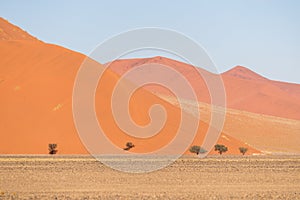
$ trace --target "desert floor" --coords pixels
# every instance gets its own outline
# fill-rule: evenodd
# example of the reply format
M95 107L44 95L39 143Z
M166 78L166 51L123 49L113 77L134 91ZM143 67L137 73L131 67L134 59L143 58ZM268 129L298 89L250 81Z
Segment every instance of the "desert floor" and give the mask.
M202 159L191 157L184 157L167 167L151 173L137 174L119 172L108 167L91 157L85 156L62 156L58 155L52 156L48 155L42 156L0 156L0 199L300 199L300 156L212 156ZM155 161L148 164L155 165Z

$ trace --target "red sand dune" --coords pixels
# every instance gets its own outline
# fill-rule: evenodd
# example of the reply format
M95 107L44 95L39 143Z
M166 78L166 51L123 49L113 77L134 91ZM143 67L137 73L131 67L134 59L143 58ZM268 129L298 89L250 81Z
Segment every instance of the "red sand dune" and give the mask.
M251 71L243 67L238 66L233 69L226 72L222 74L222 75L226 89L228 107L236 109L243 110L256 113L270 115L280 117L293 119L300 120L300 85L288 83L269 80L265 78L255 74ZM245 76L241 75L241 73L249 75Z
M38 41L38 39L32 36L23 30L16 26L12 24L11 24L6 20L0 17L0 40L25 40L34 41Z
M244 67L238 66L222 74L222 76L226 92L227 100L227 107L261 114L293 119L300 120L300 85L269 80ZM135 59L130 59L118 60L110 63L110 68L119 74L123 74L130 69L146 63L157 63L164 64L179 71L187 78L198 95L198 101L203 102L210 103L210 96L206 85L203 79L191 65L166 58L160 57L153 57L155 58ZM145 88L151 91L166 94L165 90L150 86ZM207 71L202 69L198 69L199 71L207 76L216 76L216 75Z
M58 46L32 40L22 39L26 33L18 31L18 36L7 31L1 35L0 48L0 89L1 93L0 104L0 154L41 154L48 153L47 147L48 143L57 143L60 154L86 154L87 152L80 140L74 125L72 113L72 91L76 74L85 56L67 49ZM101 125L113 143L122 148L127 141L131 141L137 146L131 151L140 152L149 152L165 145L174 137L180 118L180 110L176 107L143 89L137 90L130 102L130 109L132 117L138 124L144 125L149 122L148 110L151 105L156 104L163 105L168 114L167 123L157 135L147 139L139 139L128 136L116 126L110 111L110 94L115 83L119 80L119 76L110 71L106 71L97 88L96 99L97 116ZM249 154L260 152L246 145L242 142L223 133L218 142L229 146L229 154L238 154L238 147L245 146L249 148ZM208 125L201 121L193 144L201 144ZM12 30L14 26L1 19L0 30ZM131 83L124 81L121 86L128 89ZM103 70L102 64L96 64L99 70ZM198 120L191 116L185 114L192 120ZM185 133L189 135L189 128L187 128Z
M135 67L142 66L140 65L147 64L156 63L164 65L174 69L183 74L186 79L190 82L194 89L197 95L198 101L210 103L210 96L208 90L208 88L200 75L204 75L207 76L214 75L203 69L199 68L199 72L195 70L195 68L188 64L184 63L174 60L163 57L158 56L153 58L131 59L127 59L117 60L109 63L109 68L113 71L119 74L123 74L129 70ZM144 87L154 93L161 93L169 95L174 95L162 87L155 85L148 85ZM175 83L178 81L175 79L168 81ZM149 71L150 74L157 75L156 73ZM188 98L190 97L180 96L183 98ZM180 85L177 86L180 87Z

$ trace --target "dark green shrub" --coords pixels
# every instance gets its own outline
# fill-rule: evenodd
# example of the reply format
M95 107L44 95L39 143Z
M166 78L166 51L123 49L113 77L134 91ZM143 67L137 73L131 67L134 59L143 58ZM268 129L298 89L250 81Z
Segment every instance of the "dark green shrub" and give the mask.
M218 151L221 156L222 154L223 153L224 153L228 151L228 148L224 145L220 144L216 144L215 147L215 151Z
M199 146L191 146L189 150L191 153L194 153L198 155L198 154L202 154L207 152L205 149Z
M244 156L245 154L248 150L248 148L243 147L239 147L240 154L241 152Z

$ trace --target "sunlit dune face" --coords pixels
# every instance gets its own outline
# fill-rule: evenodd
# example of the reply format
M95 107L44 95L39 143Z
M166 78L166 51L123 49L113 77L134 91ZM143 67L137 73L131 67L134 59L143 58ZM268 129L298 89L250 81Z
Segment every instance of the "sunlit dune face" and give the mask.
M121 148L123 148L128 140L135 144L135 148L132 149L132 152L145 153L157 150L168 144L175 136L180 122L180 110L174 107L168 103L151 94L143 89L139 89L131 96L129 104L129 112L132 122L139 126L144 127L151 123L149 112L152 106L156 104L163 106L166 111L166 119L165 126L161 127L161 130L152 136L143 139L142 136L147 134L147 132L136 133L136 137L132 137L121 130L114 119L113 112L111 109L112 93L117 80L118 79L112 80L107 72L107 75L104 75L98 85L96 97L96 107L98 120L106 135L114 144ZM125 104L127 99L119 99L117 102ZM151 120L163 120L160 116ZM149 133L154 129L148 129ZM126 83L124 83L124 87L126 87Z
M0 100L1 114L1 133L5 139L1 140L1 153L13 153L48 154L48 143L58 143L58 154L84 154L88 153L81 141L73 122L72 109L71 102L73 86L77 71L84 58L81 54L75 53L57 46L40 43L20 42L2 42L0 51L1 57L6 58L0 60L0 77L5 77L0 85L3 96ZM163 106L166 112L166 119L165 126L162 126L158 133L148 138L139 138L130 136L120 129L113 118L110 105L112 89L119 79L119 76L113 73L107 73L99 82L95 99L97 116L100 124L110 141L119 148L124 149L126 142L132 142L136 146L130 150L139 153L151 152L166 146L174 139L178 129L181 115L181 110L144 89L140 89L135 92L130 100L129 109L132 120L141 127L150 123L149 110L153 105L158 104ZM208 125L201 122L195 138L193 144L201 145L207 130ZM236 153L236 150L242 143L237 144L233 143L228 154L232 153ZM191 134L191 131L185 130L184 134ZM232 141L224 143L231 146ZM124 83L124 88L128 87L128 83ZM221 137L219 142L224 142ZM157 118L155 120L161 120Z

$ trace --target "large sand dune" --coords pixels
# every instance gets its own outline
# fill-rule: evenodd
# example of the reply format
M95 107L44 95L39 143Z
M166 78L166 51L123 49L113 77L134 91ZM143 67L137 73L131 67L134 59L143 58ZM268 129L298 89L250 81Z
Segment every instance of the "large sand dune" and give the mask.
M296 84L274 81L268 79L242 66L238 66L222 74L222 78L224 83L227 99L227 106L225 123L222 131L228 135L240 140L255 148L260 150L265 153L288 154L300 154L299 144L300 116L300 85ZM198 96L198 101L193 101L183 95L176 100L171 92L160 87L154 86L145 86L146 89L154 93L162 98L179 107L179 99L183 107L183 109L197 117L198 106L200 107L201 119L207 123L211 123L212 108L209 103L210 99L209 93L204 81L200 74L207 76L217 76L200 68L198 72L190 65L162 57L153 57L155 58L135 59L128 59L113 61L109 66L112 70L120 74L124 74L130 70L138 67L144 64L157 63L167 66L179 71L188 79ZM228 138L224 133L221 137ZM155 73L150 71L148 73Z
M296 84L274 81L267 79L244 67L238 66L222 74L222 77L226 91L228 109L230 108L262 114L293 119L300 120L300 85ZM198 100L201 102L210 103L211 101L209 93L205 82L202 76L212 77L216 75L198 67L196 71L193 66L177 61L162 57L153 57L155 58L127 59L118 60L110 63L110 68L114 71L120 74L123 74L129 70L144 64L157 63L173 68L183 74L190 83L198 95ZM169 94L163 89L151 86L146 88L153 92L157 92L165 94ZM184 95L180 98L186 98Z
M60 154L86 154L87 152L80 140L74 125L72 113L72 92L76 74L85 56L67 49L35 40L23 40L13 37L7 37L11 32L5 32L1 38L0 47L0 89L1 93L0 106L0 154L43 154L48 153L47 147L48 143L57 143ZM138 124L143 125L149 123L148 109L155 104L163 105L168 115L166 124L158 134L148 139L140 139L128 136L116 126L110 111L110 101L112 89L119 79L119 75L107 70L101 80L96 93L96 110L100 124L106 132L108 138L116 145L122 148L127 141L132 141L136 146L132 151L139 152L150 152L167 144L175 135L181 115L177 107L166 101L143 89L137 91L130 102L130 110L132 117ZM234 138L223 133L218 142L229 146L229 154L238 154L238 147L245 146L249 148L249 154L258 153L259 151ZM208 127L207 123L201 121L193 144L201 144ZM125 91L133 84L124 80L121 84ZM194 116L184 113L190 120L199 121ZM104 69L101 64L93 62L100 71ZM5 25L6 29L11 25L2 21L1 26ZM188 137L190 131L188 127L185 131ZM104 147L99 146L100 151Z

